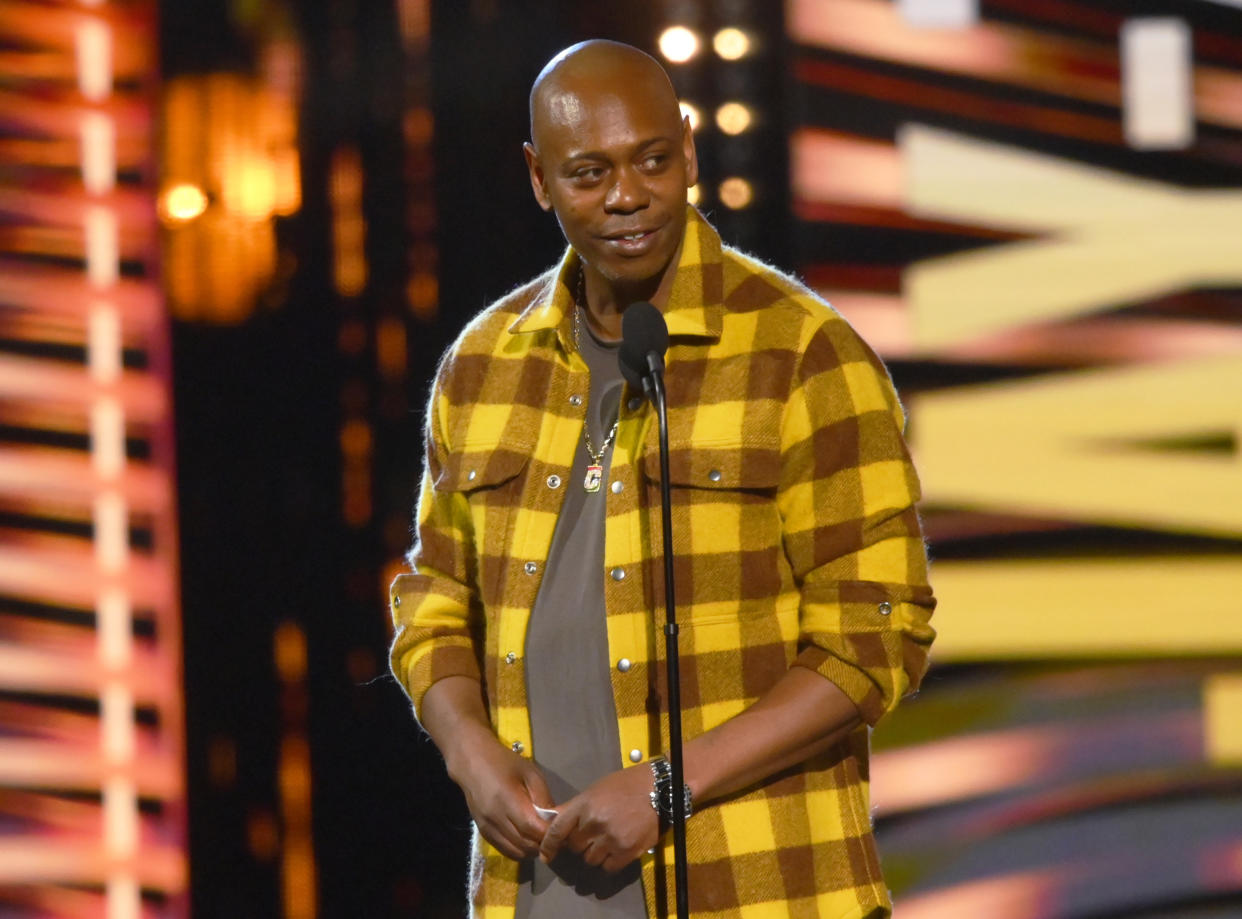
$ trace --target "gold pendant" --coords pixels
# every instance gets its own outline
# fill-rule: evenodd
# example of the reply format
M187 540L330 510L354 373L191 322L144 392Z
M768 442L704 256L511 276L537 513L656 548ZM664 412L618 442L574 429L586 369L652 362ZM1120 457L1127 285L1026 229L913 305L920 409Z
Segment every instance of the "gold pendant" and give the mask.
M602 479L603 467L598 464L592 464L587 466L584 482L584 490L588 493L595 493L599 491Z

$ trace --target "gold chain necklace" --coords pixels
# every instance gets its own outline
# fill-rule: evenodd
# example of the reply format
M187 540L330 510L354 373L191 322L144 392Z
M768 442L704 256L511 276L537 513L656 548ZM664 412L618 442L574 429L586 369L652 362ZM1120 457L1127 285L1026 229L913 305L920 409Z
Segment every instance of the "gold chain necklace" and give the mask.
M619 416L612 426L600 448L596 451L591 443L588 421L584 419L583 433L585 446L591 461L586 470L583 486L586 493L597 493L602 483L603 469L602 461L618 430ZM580 268L578 283L577 297L574 304L573 333L575 349L582 355L580 327L582 323L581 313L586 307L584 271Z

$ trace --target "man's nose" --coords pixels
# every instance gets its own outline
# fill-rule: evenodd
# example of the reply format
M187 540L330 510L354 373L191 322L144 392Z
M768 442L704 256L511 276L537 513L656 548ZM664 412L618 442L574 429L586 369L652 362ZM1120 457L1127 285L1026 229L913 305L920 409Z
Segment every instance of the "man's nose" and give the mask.
M605 198L605 206L608 211L632 212L646 207L649 202L649 194L645 183L634 169L622 168L616 172L616 179Z

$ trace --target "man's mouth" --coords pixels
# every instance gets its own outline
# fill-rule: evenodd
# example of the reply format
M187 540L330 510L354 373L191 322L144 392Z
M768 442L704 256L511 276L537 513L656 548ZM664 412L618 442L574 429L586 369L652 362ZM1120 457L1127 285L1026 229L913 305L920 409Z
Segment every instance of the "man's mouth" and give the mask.
M620 255L630 257L645 255L656 242L657 229L638 229L629 231L609 234L604 237L605 241L612 250Z
M652 234L654 230L637 230L621 234L611 234L605 237L611 240L619 240L632 241L640 239Z

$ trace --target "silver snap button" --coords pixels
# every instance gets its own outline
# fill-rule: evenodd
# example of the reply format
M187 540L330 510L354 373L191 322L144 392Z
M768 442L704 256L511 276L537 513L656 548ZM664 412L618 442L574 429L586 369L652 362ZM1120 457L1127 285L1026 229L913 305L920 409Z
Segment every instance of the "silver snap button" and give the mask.
M617 668L619 672L625 673L629 672L632 666L632 662L627 658L620 658L617 663Z
M708 478L713 482L721 482L722 475L720 471L716 469L711 469L708 474Z
M638 410L642 404L642 398L634 395L627 403L627 407L629 411L633 412Z
M527 561L524 566L524 570L527 575L533 575L538 571L538 565L533 561Z
M472 469L468 472L467 477L467 481L474 481L477 475L477 471Z
M574 394L569 396L568 400L571 405L576 407L582 405L582 400L581 396L577 394Z
M401 597L398 595L393 598L393 606L397 608L401 607Z
M885 601L878 604L878 611L880 615L885 616L891 615L892 607L890 603Z
M520 741L514 741L511 746L512 751L516 753L522 753L524 749L524 744Z
M614 581L621 581L625 579L626 573L624 569L620 567L614 567L609 574Z
M632 749L629 754L629 758L632 763L637 763L641 761L643 757L642 751L638 749Z
M619 494L623 491L624 487L623 483L619 480L614 480L611 484L610 488L613 494Z
M508 664L512 664L516 662L517 657L514 651L509 651L505 656L505 662Z
M561 483L561 479L558 475L552 474L547 479L547 486L552 489L555 489L559 487Z

